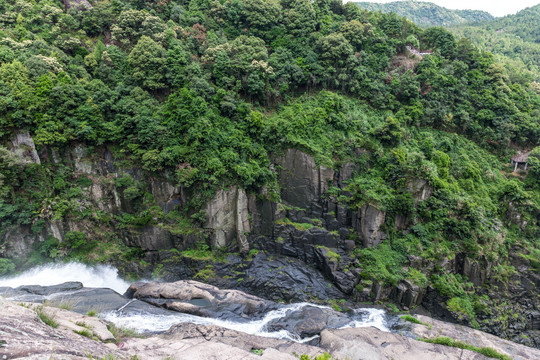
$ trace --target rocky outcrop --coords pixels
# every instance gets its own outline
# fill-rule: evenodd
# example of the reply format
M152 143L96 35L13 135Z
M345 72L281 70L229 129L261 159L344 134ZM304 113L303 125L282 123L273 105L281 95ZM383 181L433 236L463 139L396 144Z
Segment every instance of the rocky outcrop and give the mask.
M28 132L23 132L21 131L15 135L15 138L11 142L12 146L11 151L16 155L20 157L24 163L30 163L41 164L39 156L36 150L35 144L32 137L30 136Z
M178 310L187 309L189 313L207 314L205 316L226 317L228 313L242 316L243 315L253 316L260 315L272 308L274 304L261 298L236 290L221 290L217 287L191 280L185 280L172 283L135 283L130 286L126 293L127 296L160 306L174 310ZM203 308L197 311L193 306ZM184 302L186 305L179 304Z
M330 184L333 180L334 172L332 169L322 166L318 166L312 156L296 149L288 149L283 157L279 158L276 162L279 167L279 171L280 183L282 187L281 196L282 200L295 207L306 208L311 204L320 200L322 195L326 192Z
M126 352L138 354L141 359L161 359L168 358L178 360L188 359L193 360L254 360L258 359L275 360L296 360L300 354L304 354L313 357L323 353L323 349L286 340L276 339L251 335L241 332L211 325L198 325L186 323L173 326L164 334L150 337L146 339L130 339L124 342L123 348ZM261 355L254 354L252 350L257 350Z
M365 204L358 210L357 216L353 218L353 226L360 235L364 247L374 247L381 243L387 236L385 232L381 230L381 228L385 221L386 213L371 205Z
M500 353L509 356L515 360L527 360L540 359L540 350L521 345L481 331L475 330L465 326L443 322L423 315L416 315L417 319L427 325L417 324L411 324L411 330L414 335L423 338L435 338L439 336L445 336L480 348L487 347L494 349Z
M227 246L235 240L240 251L246 254L249 250L249 245L247 239L247 235L250 231L248 207L248 198L244 190L236 186L232 186L227 189L219 189L213 198L206 207L207 221L204 228L211 230L211 242L213 247L217 249Z
M433 193L433 187L424 179L415 178L408 181L407 185L407 189L411 194L413 198L416 202L420 202L429 199Z
M325 308L312 306L305 306L298 310L290 312L284 317L271 321L267 326L268 330L273 331L277 331L286 330L293 334L296 334L303 338L309 337L320 334L324 329L331 328L339 328L347 325L351 320L343 314L329 308Z
M54 328L42 322L35 310L0 299L0 359L11 359L22 358L32 360L53 358L79 360L88 359L89 354L96 358L103 358L109 355L116 356L121 359L125 356L116 352L116 345L103 343L75 333L73 330L83 331L88 329L76 324L77 320L95 328L97 338L104 340L111 340L112 336L103 322L96 318L92 319L66 311L45 307L38 310L43 312L59 324L58 328Z
M362 360L377 360L390 359L413 360L483 360L487 359L483 355L467 350L422 342L418 341L393 333L383 332L374 328L350 328L352 329L326 330L321 333L321 337L320 346L328 350L334 357L339 359Z

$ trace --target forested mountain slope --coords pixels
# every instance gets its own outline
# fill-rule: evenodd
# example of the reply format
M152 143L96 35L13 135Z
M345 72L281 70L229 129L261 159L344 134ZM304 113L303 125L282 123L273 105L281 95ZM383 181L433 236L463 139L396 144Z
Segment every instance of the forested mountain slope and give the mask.
M398 1L387 3L363 2L355 2L360 8L372 11L381 11L387 14L391 12L409 19L414 23L424 28L432 26L446 26L485 21L495 18L487 12L478 10L458 10L448 9L429 2L410 0L405 1Z
M346 301L391 301L402 307L424 306L438 315L535 346L540 346L537 286L539 265L540 167L540 98L538 86L527 78L517 78L489 54L442 28L422 29L398 15L369 12L338 1L283 0L177 1L154 2L110 1L61 3L0 0L0 232L0 275L44 261L75 259L88 262L113 262L126 275L172 279L193 278L253 292L275 300ZM528 169L513 173L509 157L518 151L529 152ZM434 51L420 59L407 54L407 45Z
M514 73L519 76L540 81L540 25L540 4L533 7L522 10L516 14L507 16L478 24L470 25L455 26L450 29L455 35L467 37L477 46L483 50L489 51L496 55L499 60L504 63L506 67L514 69Z

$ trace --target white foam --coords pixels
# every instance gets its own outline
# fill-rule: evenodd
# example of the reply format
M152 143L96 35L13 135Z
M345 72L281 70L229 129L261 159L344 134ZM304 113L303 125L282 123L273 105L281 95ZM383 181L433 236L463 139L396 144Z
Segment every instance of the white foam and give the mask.
M354 312L356 316L360 316L360 319L356 319L342 328L374 327L382 331L389 332L389 328L387 327L387 323L385 317L385 311L381 309L369 308L363 308L359 309L355 309Z
M283 339L287 339L298 342L305 342L317 337L301 338L285 330L275 331L269 331L265 328L273 320L286 317L289 312L295 311L307 306L323 307L323 306L307 303L294 303L269 312L261 319L243 322L237 322L212 318L206 318L193 315L178 313L180 314L163 315L140 313L124 314L120 311L111 312L102 314L102 318L113 323L118 326L128 327L140 333L145 333L162 332L168 330L171 326L181 323L192 323L202 325L214 325L254 335Z
M272 331L268 331L267 325L274 320L286 317L290 312L299 310L306 306L311 306L323 308L329 307L308 303L294 303L269 312L261 319L243 322L237 322L211 318L207 318L186 314L157 315L144 313L130 314L124 314L119 311L111 312L101 315L105 320L113 322L118 326L128 327L140 333L147 333L162 332L168 330L171 326L181 323L192 323L202 325L214 325L254 335L275 338L286 339L298 342L306 342L318 337L301 338L295 334L293 334L286 330ZM366 308L354 310L356 319L341 328L362 327L375 327L383 331L389 332L384 316L386 311L379 309Z
M0 278L0 286L15 287L23 285L36 285L47 286L60 284L69 281L79 281L86 287L110 288L121 294L125 292L130 284L118 277L118 271L114 267L106 265L89 266L84 264L71 262L63 264L49 264L40 266L33 268L13 277L4 278Z

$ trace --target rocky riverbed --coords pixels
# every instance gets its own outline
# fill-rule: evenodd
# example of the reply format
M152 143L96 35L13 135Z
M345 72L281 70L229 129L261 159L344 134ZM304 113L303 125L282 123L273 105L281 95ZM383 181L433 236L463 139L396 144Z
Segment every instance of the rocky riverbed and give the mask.
M485 359L484 355L472 351L419 341L417 339L444 336L478 347L489 347L501 354L516 360L540 359L540 351L521 345L463 326L447 323L424 316L418 316L419 324L412 324L378 309L360 309L346 313L336 311L328 307L305 303L284 305L236 290L227 290L190 280L167 283L132 283L123 295L107 288L88 288L77 282L67 282L59 285L47 286L32 285L0 288L0 359L85 359L92 358L140 359L296 359L303 353L312 358L326 352L336 359ZM133 325L143 337L120 337L111 323L119 327L123 325Z

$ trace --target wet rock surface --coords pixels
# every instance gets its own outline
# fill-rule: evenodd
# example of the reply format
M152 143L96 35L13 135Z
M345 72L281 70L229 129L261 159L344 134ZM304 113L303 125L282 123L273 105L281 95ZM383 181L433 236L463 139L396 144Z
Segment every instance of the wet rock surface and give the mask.
M339 328L347 325L351 320L343 314L328 308L323 308L312 306L306 306L299 310L293 311L289 313L284 317L273 321L268 324L268 330L275 331L286 330L293 334L297 334L303 338L320 334L324 329L331 328Z

